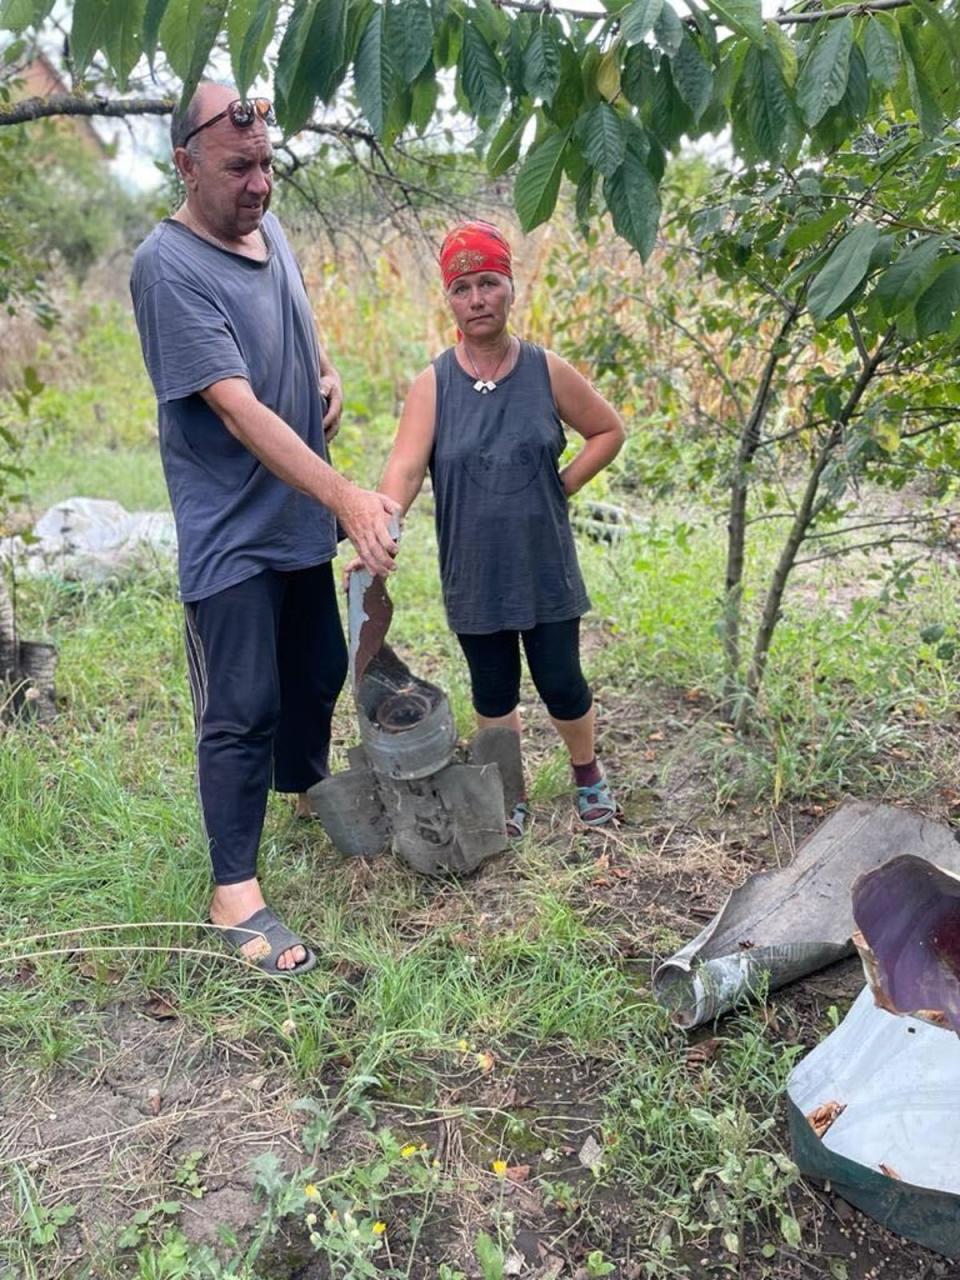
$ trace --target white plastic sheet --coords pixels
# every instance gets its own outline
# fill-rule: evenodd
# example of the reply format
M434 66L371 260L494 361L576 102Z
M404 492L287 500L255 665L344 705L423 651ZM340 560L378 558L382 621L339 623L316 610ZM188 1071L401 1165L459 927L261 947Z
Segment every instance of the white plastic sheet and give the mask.
M101 581L119 575L138 565L162 563L169 564L176 554L176 535L172 513L159 511L129 512L119 503L109 500L73 496L51 507L36 524L33 531L36 542L17 536L0 539L0 557L12 561L17 574L30 576L53 575L67 579Z

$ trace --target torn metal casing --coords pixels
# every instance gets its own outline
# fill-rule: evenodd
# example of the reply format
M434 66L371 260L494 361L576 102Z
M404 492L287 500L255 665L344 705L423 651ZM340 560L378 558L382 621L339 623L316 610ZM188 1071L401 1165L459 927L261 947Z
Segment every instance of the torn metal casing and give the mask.
M740 999L762 989L774 989L851 954L854 925L851 890L858 877L904 852L960 872L960 847L950 829L896 807L851 801L835 812L800 847L789 866L756 874L731 893L722 909L694 939L658 967L654 975L654 992L678 1025L689 1029L723 1014Z
M841 1024L799 1063L787 1081L788 1117L794 1158L803 1175L829 1182L833 1191L894 1232L952 1258L960 1258L960 1110L957 1106L957 1081L960 1077L960 1039L941 1028L912 1017L897 1017L876 1006L869 989L864 989ZM825 1112L835 1117L818 1135L813 1119Z
M350 670L362 745L350 752L350 770L317 783L308 793L314 813L320 817L334 845L344 853L371 857L388 846L420 874L468 873L507 847L504 805L509 798L511 810L523 787L518 740L508 729L481 732L464 760L458 756L455 726L446 695L439 687L414 675L384 640L392 617L392 604L382 580L360 570L351 575L348 601Z

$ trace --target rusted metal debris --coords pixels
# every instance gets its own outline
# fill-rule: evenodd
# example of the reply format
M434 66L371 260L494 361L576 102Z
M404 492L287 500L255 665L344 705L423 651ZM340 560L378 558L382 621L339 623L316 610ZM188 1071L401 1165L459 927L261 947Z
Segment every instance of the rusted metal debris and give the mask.
M906 853L921 866L935 864L960 874L960 847L950 829L897 807L852 801L835 812L799 848L793 862L786 867L754 875L731 894L721 910L698 935L654 972L654 992L679 1026L691 1028L715 1018L755 991L775 989L852 953L855 927L852 892L857 879ZM960 959L960 931L958 927L956 951L951 953Z
M345 854L370 857L390 848L417 871L427 875L466 874L508 847L504 818L523 792L520 750L516 734L506 729L484 729L461 751L447 697L439 687L414 675L384 640L394 611L383 580L360 570L351 575L348 605L351 680L362 744L348 752L349 770L318 782L308 793L312 807L336 847Z

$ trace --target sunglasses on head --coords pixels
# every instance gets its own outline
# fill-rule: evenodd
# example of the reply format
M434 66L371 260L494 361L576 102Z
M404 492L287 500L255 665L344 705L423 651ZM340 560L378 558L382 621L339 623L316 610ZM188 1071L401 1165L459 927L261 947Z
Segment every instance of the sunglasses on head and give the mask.
M272 126L276 123L271 101L264 98L254 98L246 101L239 99L230 102L226 108L189 132L181 143L184 147L196 134L228 117L233 125L239 129L248 129L258 118L268 126Z

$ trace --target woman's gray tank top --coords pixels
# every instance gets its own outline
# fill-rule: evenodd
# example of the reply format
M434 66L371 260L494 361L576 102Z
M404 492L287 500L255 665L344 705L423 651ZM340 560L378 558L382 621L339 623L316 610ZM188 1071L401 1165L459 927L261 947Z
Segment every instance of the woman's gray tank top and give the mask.
M541 623L568 620L582 615L591 607L578 565L558 463L566 443L550 383L545 351L536 345L522 341L516 364L487 395L473 390L474 378L459 365L452 347L433 361L436 379L436 420L430 471L433 484L443 597L449 625L456 633L487 634L502 630L527 630Z

